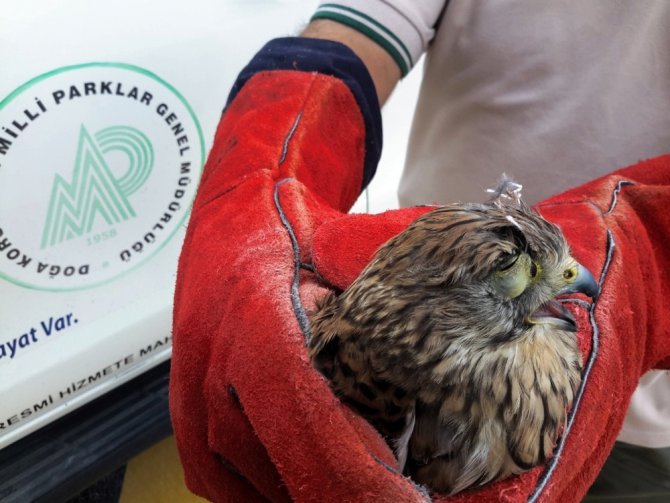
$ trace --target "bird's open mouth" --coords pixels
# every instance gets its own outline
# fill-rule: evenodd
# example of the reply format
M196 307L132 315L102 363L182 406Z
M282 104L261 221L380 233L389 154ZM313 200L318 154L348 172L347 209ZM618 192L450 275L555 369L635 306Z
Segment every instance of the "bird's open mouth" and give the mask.
M541 305L529 318L528 321L532 324L550 324L562 330L570 331L574 332L577 331L577 326L576 322L569 311L563 306L563 304L555 300L551 300Z

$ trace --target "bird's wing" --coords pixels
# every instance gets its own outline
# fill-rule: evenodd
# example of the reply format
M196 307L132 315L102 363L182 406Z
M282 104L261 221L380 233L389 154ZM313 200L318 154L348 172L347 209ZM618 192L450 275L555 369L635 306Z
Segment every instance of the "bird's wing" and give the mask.
M485 451L471 422L466 417L446 416L440 412L441 403L430 405L419 403L416 408L415 426L409 444L409 454L406 471L421 483L430 483L431 487L446 493L454 493L472 485L485 483L495 477L495 473L490 475L487 459L489 453Z
M404 471L407 461L409 450L409 443L415 427L416 419L415 407L411 407L406 416L405 423L405 428L401 435L394 441L394 450L398 461L399 469L402 473Z
M520 471L509 456L506 442L507 436L500 421L482 421L473 410L467 407L457 414L453 411L445 413L449 408L449 400L460 400L452 396L433 405L417 404L415 427L409 443L409 454L406 471L419 482L423 483L440 492L455 493L472 486L484 484Z

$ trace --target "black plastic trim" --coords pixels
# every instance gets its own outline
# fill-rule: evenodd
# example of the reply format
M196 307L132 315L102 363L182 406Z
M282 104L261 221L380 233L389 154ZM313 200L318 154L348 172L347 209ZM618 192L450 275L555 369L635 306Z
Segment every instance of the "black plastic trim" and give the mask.
M172 431L168 407L168 386L170 362L165 362L19 441L0 450L0 499L3 503L50 502L64 501L80 492L102 477L124 465L131 458L170 435Z

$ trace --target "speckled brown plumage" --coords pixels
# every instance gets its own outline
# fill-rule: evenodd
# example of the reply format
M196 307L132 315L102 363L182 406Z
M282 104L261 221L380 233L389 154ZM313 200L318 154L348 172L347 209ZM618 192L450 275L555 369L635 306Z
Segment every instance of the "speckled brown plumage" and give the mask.
M550 456L580 381L581 357L576 341L574 320L554 298L560 294L580 291L594 296L598 290L592 276L572 258L561 231L518 200L499 197L492 203L447 205L426 214L384 245L348 290L325 297L312 317L310 352L314 365L330 380L337 395L368 419L385 437L396 452L401 467L418 482L437 492L452 493L518 473L544 462Z

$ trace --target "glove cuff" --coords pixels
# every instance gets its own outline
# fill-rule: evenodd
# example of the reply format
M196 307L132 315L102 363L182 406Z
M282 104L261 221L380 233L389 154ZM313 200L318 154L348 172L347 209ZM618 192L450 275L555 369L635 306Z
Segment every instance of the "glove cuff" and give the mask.
M382 123L380 107L373 80L361 59L347 46L338 42L319 39L296 37L287 37L272 40L266 44L240 73L230 92L227 102L226 109L230 105L245 84L257 73L275 70L288 70L315 73L334 77L345 83L353 95L360 109L365 127L365 143L364 166L361 191L365 188L374 176L382 148Z

